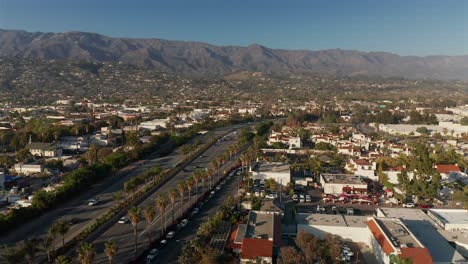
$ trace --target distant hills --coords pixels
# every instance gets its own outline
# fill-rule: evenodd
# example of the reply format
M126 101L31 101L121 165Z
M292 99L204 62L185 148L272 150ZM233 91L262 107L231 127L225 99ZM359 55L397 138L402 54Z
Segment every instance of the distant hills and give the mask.
M233 46L216 46L204 43L196 42L173 41L158 39L144 39L114 38L92 33L79 32L51 33L31 32L0 29L0 56L28 57L41 59L80 60L103 62L107 61L122 62L148 67L167 72L188 75L223 75L241 71L256 71L277 74L300 73L317 73L332 74L344 76L373 75L388 77L402 77L414 79L468 80L468 56L429 56L425 57L409 56L400 56L395 54L383 52L366 52L346 50L325 50L317 51L272 49L256 44L247 47Z

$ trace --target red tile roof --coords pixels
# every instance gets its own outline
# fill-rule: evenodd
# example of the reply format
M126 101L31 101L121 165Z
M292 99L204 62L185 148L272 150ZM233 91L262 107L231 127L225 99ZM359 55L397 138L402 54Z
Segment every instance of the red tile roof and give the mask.
M242 243L241 250L241 254L240 258L243 259L257 259L257 257L272 257L273 255L273 241L272 241L265 239L244 238Z
M398 255L403 258L408 258L412 259L412 264L429 264L433 263L433 260L427 248L401 248L402 253Z
M236 249L240 249L241 248L241 244L235 243L235 239L237 235L238 229L238 225L235 226L235 227L231 229L231 232L227 243L226 248Z
M362 159L354 159L355 164L363 166L367 166L372 165L368 160Z
M436 165L436 167L439 173L442 173L447 174L451 172L461 172L460 168L456 165Z
M388 255L394 252L394 250L392 246L390 241L387 240L387 239L374 220L369 220L367 223L369 228L375 239L376 239L386 255Z

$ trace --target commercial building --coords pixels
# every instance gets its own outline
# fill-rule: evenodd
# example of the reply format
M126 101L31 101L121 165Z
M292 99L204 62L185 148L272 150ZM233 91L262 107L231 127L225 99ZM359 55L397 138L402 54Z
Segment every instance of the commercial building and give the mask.
M439 230L439 233L443 235L447 240L455 244L458 252L466 258L468 258L468 210L460 209L430 209L427 213L428 217L432 219L442 230Z
M368 189L367 182L362 179L361 177L350 174L320 174L320 182L323 188L325 194L330 194L353 193L367 193Z
M252 174L254 179L264 180L268 179L272 179L281 184L285 186L291 181L291 175L290 166L288 163L280 162L256 162L252 167L251 165L249 172L253 173Z
M258 211L251 211L246 224L240 224L238 227L234 242L234 244L240 245L240 263L247 263L260 261L262 263L273 263L273 259L276 255L281 244L281 216L278 212Z
M44 143L37 142L33 143L29 143L26 147L33 156L48 157L54 157L61 156L62 154L62 149L58 144L54 143Z

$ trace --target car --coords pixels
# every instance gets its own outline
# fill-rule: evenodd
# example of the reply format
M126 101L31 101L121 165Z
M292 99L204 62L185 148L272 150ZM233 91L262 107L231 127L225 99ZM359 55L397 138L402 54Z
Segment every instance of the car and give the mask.
M124 216L120 218L118 222L120 224L125 224L130 223L130 219L126 216Z
M433 207L433 205L429 204L420 204L419 207L424 209L428 209Z
M168 242L168 241L164 239L160 241L160 247L161 249L166 247Z
M343 253L349 256L350 257L354 256L354 254L351 250L345 249L343 249L342 252Z
M170 231L166 236L166 239L171 239L175 237L175 232L174 231Z
M413 203L406 203L402 205L404 208L415 208L415 204Z
M146 257L146 263L151 263L159 254L159 250L155 248L153 250L152 248Z
M325 211L325 207L320 205L317 205L317 213L324 213Z
M300 202L305 202L305 196L302 194L299 195L300 199Z
M312 200L311 195L306 195L305 198L306 202L312 202Z
M354 208L346 208L346 214L349 215L354 215L355 211L354 213Z
M215 190L216 189L218 192L221 188L221 187L220 185L216 186Z
M266 198L269 199L275 199L275 198L274 194L270 193L271 194L266 195Z
M93 206L99 203L99 200L97 198L93 198L93 199L88 200L88 204L89 206Z
M337 211L338 211L336 206L334 204L332 207L331 205L331 210L336 212Z
M188 224L188 220L187 219L183 219L180 223L182 227L184 227Z
M294 201L298 202L299 200L299 198L297 194L294 194L292 197L293 201Z
M198 213L199 212L199 208L194 208L191 214L192 216Z

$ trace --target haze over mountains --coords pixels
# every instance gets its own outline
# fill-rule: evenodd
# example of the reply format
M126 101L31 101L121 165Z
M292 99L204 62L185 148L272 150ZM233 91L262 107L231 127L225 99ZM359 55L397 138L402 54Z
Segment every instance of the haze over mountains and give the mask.
M53 33L30 32L13 30L0 30L0 56L30 57L44 59L82 60L103 62L108 61L117 61L150 67L159 70L172 73L194 75L222 75L239 71L259 71L267 73L283 74L292 73L319 73L334 74L346 76L365 75L393 76L414 79L468 80L468 55L462 56L429 56L425 57L409 56L400 56L395 54L383 52L367 52L343 50L327 50L317 51L272 49L259 45L251 45L247 47L233 46L216 46L199 42L172 41L159 39L142 39L114 38L92 33L79 32Z

